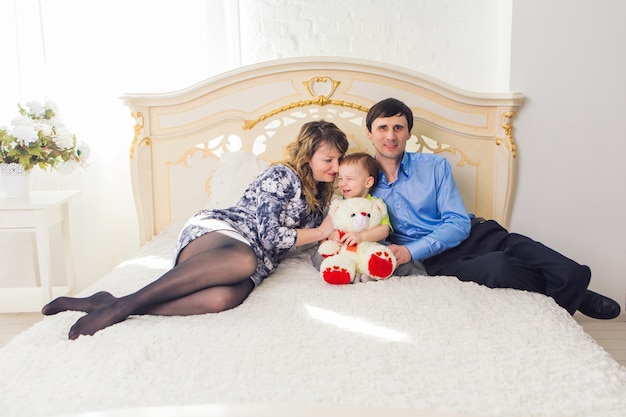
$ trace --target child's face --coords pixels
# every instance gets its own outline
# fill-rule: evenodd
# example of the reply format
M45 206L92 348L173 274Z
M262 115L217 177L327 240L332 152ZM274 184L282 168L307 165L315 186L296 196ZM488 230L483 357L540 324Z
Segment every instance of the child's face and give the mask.
M338 172L338 187L341 191L344 198L363 197L367 196L374 182L374 178L361 166L357 164L340 164Z

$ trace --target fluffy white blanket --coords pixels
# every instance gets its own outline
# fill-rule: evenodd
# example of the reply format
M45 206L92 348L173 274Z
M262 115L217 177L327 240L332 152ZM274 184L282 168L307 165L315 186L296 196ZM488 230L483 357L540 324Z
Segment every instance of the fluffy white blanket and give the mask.
M95 335L68 341L67 330L82 313L68 312L45 318L0 349L0 415L5 416L56 416L96 410L217 403L316 404L457 412L493 416L626 416L626 370L597 345L567 313L548 297L515 290L494 290L448 277L393 277L387 281L333 287L322 281L305 253L290 258L239 307L223 313L186 317L134 316ZM84 292L83 296L104 288L120 296L160 276L171 265L172 245L178 229L170 229Z

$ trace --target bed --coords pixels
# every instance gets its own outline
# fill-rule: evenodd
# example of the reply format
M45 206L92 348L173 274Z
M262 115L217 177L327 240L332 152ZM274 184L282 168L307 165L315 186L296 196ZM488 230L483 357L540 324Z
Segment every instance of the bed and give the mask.
M135 316L95 334L69 342L66 332L83 313L66 312L45 318L0 349L0 373L4 382L0 395L3 416L262 416L354 415L401 416L626 416L626 370L589 337L566 311L543 295L508 289L496 290L444 276L412 276L340 286L326 284L309 262L310 249L294 250L270 278L264 281L240 307L222 313L185 317ZM332 120L348 134L352 151L372 151L365 136L364 115L371 104L388 97L400 98L413 109L415 120L411 150L441 154L449 159L468 211L508 224L515 181L517 149L512 122L525 98L519 93L485 94L466 92L412 71L366 61L334 58L303 58L273 61L244 67L176 92L164 94L130 94L122 97L136 123L129 152L142 248L78 295L107 290L122 296L155 279L171 267L174 241L186 218L203 207L222 207L233 203L249 180L268 164L283 157L283 146L292 140L303 122L316 119Z

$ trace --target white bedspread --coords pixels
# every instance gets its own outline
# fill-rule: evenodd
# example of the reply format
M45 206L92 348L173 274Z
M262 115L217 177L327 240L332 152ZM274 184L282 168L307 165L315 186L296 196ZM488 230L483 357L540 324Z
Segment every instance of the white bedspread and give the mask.
M218 314L184 317L134 316L95 335L71 341L66 338L69 328L82 313L68 312L45 318L0 350L0 414L4 416L52 416L133 407L221 403L299 403L465 412L480 415L517 416L626 416L626 370L615 361L561 308L545 296L514 290L493 290L471 283L463 283L451 277L394 277L388 281L332 287L321 280L304 254L289 259L238 308ZM106 288L119 296L142 286L169 268L176 230L171 228L82 294Z

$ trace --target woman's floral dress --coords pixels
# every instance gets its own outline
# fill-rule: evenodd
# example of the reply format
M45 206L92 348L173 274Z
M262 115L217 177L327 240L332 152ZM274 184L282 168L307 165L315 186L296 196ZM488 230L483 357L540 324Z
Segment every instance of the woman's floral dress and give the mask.
M217 219L229 224L249 242L258 259L258 266L251 278L256 286L275 269L289 250L294 247L297 236L296 229L319 227L323 216L321 211L311 211L302 193L301 181L295 172L285 165L277 164L271 166L262 172L249 184L242 197L235 206L224 209L203 209L193 216L208 219ZM176 253L178 254L190 241L213 230L197 225L192 224L186 226L180 234Z

